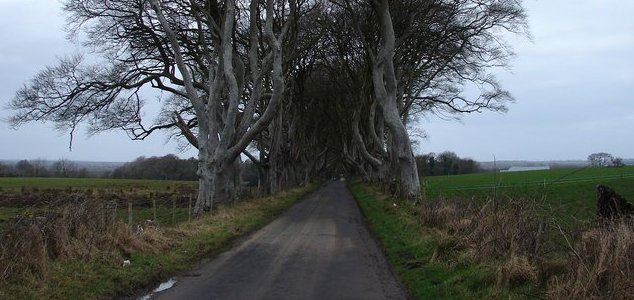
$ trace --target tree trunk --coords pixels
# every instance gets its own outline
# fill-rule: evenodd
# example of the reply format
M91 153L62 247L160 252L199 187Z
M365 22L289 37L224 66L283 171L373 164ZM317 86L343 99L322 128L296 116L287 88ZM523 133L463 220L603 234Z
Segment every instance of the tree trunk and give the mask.
M215 193L214 201L218 203L230 202L238 199L240 194L241 185L240 172L240 159L238 158L232 162L225 165L222 169L218 169L215 178L216 178L215 185L216 186Z
M213 208L213 202L215 195L215 177L216 173L214 169L210 167L207 159L200 159L201 153L199 153L199 158L198 169L197 173L199 178L198 196L195 204L193 213L196 215L200 214L206 211L211 212Z
M400 117L397 101L398 86L394 66L395 38L388 1L384 0L375 0L373 4L377 13L381 27L381 43L373 60L372 73L374 90L390 137L388 142L394 179L400 196L412 199L420 198L420 185L415 161L408 133Z
M258 167L258 191L257 196L262 197L271 194L270 189L271 187L269 181L269 169L268 165L269 164Z

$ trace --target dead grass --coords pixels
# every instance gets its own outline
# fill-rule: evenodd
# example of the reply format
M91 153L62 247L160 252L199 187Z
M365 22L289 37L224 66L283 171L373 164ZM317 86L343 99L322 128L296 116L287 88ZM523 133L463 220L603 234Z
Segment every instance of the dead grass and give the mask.
M54 213L23 216L4 222L0 235L0 299L93 299L131 297L131 291L149 287L179 271L186 270L201 259L212 256L231 244L232 240L266 224L307 193L318 188L317 183L301 188L296 188L272 197L224 203L215 209L213 215L205 214L189 221L162 228L159 222L136 223L130 230L115 214L116 206L98 195L92 195L102 201L68 201L69 205L56 207ZM129 264L123 265L123 259L130 260Z
M470 231L466 236L466 240L475 258L482 259L519 255L531 258L539 256L544 235L544 221L538 216L535 202L523 199L507 199L507 201L493 205L489 204L482 207L472 218Z
M477 212L477 206L471 201L466 202L464 201L444 199L437 201L429 201L423 202L419 213L421 222L423 225L436 228L448 229L457 232L461 232L468 228L471 224L473 217Z
M440 238L430 261L446 263L450 266L458 264L462 261L467 261L471 263L491 263L497 266L497 286L501 288L507 288L538 280L538 271L536 260L541 254L544 235L544 221L538 214L537 204L533 201L507 198L503 201L490 201L484 204L477 204L473 201L445 200L423 203L419 213L421 222L425 226L437 228Z
M2 239L2 244L0 244L0 280L16 278L23 279L33 279L37 280L46 279L47 271L46 273L48 263L46 247L44 245L44 239L39 228L34 224L16 224L15 228L3 234Z
M544 222L538 215L535 203L524 199L518 200L508 199L505 201L492 206L491 202L479 206L473 203L467 204L461 201L443 200L423 204L420 211L420 218L423 225L443 230L450 234L461 237L462 241L471 252L473 257L482 259L493 258L517 254L532 257L539 253L543 238Z
M529 282L536 282L538 278L538 273L537 269L528 257L519 255L513 255L503 264L499 267L497 272L496 287L499 289L507 289Z
M634 219L630 218L601 223L580 233L578 238L564 236L554 237L556 223L549 223L539 214L546 210L533 201L508 198L504 201L495 203L491 201L483 205L466 205L457 200L442 200L422 204L419 214L421 223L438 231L438 239L436 248L431 258L431 262L443 262L452 267L464 260L468 263L482 263L496 267L496 288L501 291L511 289L528 283L537 284L542 283L546 291L545 296L550 299L634 299ZM550 239L555 239L566 245L568 255L558 250L556 259L552 261L553 249L544 249L547 233Z
M566 273L551 279L548 284L548 298L559 299L634 299L634 222L630 219L618 221L585 231L582 235L581 239L575 246L570 249L570 257Z
M103 201L88 199L65 204L58 209L40 215L15 217L4 230L0 247L0 266L4 266L0 272L0 280L17 280L46 279L48 271L47 267L50 261L55 260L63 261L74 260L93 261L97 260L112 264L120 264L123 258L133 251L157 251L169 245L168 240L159 233L159 229L150 227L140 230L130 230L126 225L116 218L112 212Z

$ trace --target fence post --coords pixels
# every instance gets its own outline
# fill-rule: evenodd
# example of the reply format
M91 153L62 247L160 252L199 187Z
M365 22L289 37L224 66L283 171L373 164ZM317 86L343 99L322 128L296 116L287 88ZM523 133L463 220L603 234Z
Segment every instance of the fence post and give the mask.
M130 201L128 204L128 224L131 229L132 227L132 204Z
M152 200L153 208L153 219L155 223L157 220L156 203L156 199L154 199Z
M172 199L172 225L176 224L175 223L175 219L176 203L176 199L174 196Z
M192 206L192 197L193 196L189 195L188 200L188 221L191 221L191 217L192 209L191 204Z

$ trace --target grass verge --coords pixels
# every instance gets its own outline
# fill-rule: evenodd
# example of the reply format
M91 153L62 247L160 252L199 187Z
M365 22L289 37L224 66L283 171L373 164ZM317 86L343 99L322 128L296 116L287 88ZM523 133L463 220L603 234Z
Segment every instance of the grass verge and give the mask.
M106 254L102 260L94 256L90 259L52 260L46 264L46 274L35 274L30 277L0 282L0 299L95 299L131 296L132 291L148 287L177 273L191 268L194 264L203 258L213 256L228 247L234 239L260 228L271 221L306 194L316 189L318 185L314 184L307 187L290 190L272 197L219 205L212 216L206 215L173 227L148 229L142 234L145 240L154 240L162 246L153 249L134 251L130 253L131 265L123 267L121 259L114 261Z
M407 288L414 299L482 299L491 297L496 278L495 271L485 266L469 264L466 260L458 258L454 263L436 262L432 259L436 251L444 242L441 232L421 226L415 212L417 208L404 202L394 203L391 198L385 197L368 187L354 182L350 188L366 218L371 230L380 241L391 265L396 274Z
M551 208L541 201L528 198L516 198L490 199L484 203L459 199L442 199L415 204L410 201L400 201L381 193L377 187L354 183L350 187L372 230L380 241L394 270L415 299L634 299L634 220L630 215L612 219L589 219L586 226L563 227L549 212Z

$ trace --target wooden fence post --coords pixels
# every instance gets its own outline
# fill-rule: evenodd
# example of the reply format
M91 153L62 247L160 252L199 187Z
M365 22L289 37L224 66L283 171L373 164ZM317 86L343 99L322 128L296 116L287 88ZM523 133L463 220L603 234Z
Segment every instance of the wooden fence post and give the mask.
M173 200L172 203L173 204L172 207L172 225L176 224L175 223L175 219L176 205L176 198L174 197L171 199Z
M192 197L193 196L189 195L188 200L188 221L191 221L192 207L191 208L192 202Z
M153 208L153 221L156 222L157 220L156 202L156 199L154 199L152 200Z
M130 228L132 228L132 204L130 201L128 204L128 223Z

